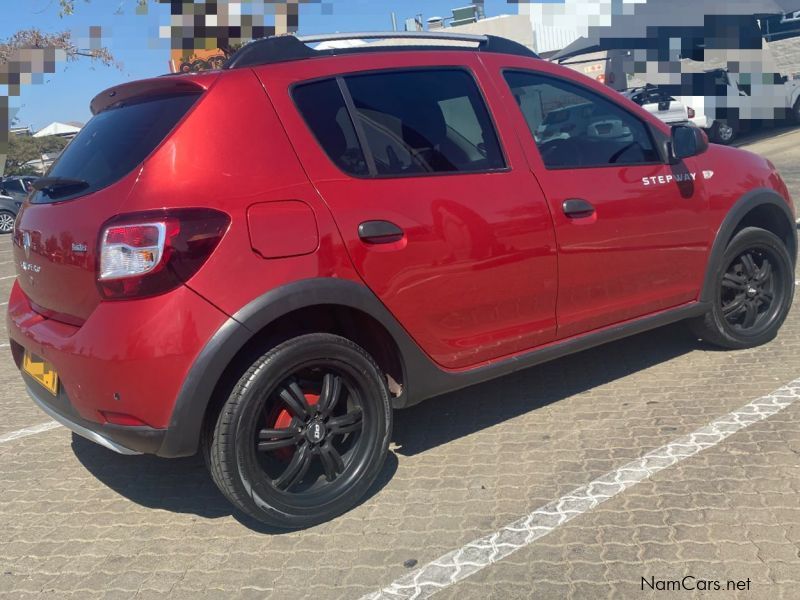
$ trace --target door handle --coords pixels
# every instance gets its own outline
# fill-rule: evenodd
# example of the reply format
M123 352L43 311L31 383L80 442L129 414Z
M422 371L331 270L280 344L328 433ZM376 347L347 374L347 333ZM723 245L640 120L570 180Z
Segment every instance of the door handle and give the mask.
M359 237L363 242L371 244L387 244L396 242L402 239L404 235L403 230L392 222L378 220L376 221L370 221L362 222L358 228L358 233Z
M595 213L595 209L593 205L586 201L581 199L571 199L564 201L562 206L564 214L568 217L573 219L590 217Z

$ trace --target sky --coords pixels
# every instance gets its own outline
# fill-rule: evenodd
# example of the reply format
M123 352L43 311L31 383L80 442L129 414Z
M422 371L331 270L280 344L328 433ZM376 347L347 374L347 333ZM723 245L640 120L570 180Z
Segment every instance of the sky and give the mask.
M88 106L91 99L102 90L122 82L155 76L168 72L169 50L168 40L157 40L158 25L168 25L169 6L151 3L148 15L135 15L136 0L77 0L74 15L59 18L57 0L0 0L0 40L21 29L36 27L47 32L71 30L75 39L88 38L88 27L98 25L103 28L103 42L123 65L121 69L94 64L88 59L58 65L54 74L45 75L41 83L23 86L21 97L11 98L11 110L18 109L16 126L32 126L36 131L55 121L87 121L91 116ZM391 11L396 13L400 29L405 19L422 12L424 19L434 16L450 16L452 8L470 4L470 0L327 0L326 4L313 3L300 5L299 34L313 34L333 32L391 30ZM505 0L485 0L486 16L518 13L518 4Z

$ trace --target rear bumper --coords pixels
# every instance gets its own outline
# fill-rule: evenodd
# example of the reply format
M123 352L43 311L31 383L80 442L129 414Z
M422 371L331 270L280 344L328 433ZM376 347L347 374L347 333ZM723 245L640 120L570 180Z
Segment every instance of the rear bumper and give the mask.
M26 378L27 393L42 411L59 423L79 435L117 453L125 455L136 455L146 453L156 453L160 447L166 431L143 427L123 427L99 424L87 421L73 414L69 415L62 414L52 401L50 394Z
M709 129L713 126L714 122L713 120L709 118L705 115L698 115L694 118L690 119L690 122L694 124L694 125L703 129Z
M174 423L172 418L176 400L191 367L207 342L227 319L225 314L185 286L158 297L130 301L101 303L79 328L43 316L34 311L27 297L15 282L8 304L7 327L14 359L19 369L25 349L52 364L59 377L59 395L54 396L26 374L21 372L32 399L51 417L82 436L118 452L170 455L170 451L162 449L168 436L183 435L181 423Z

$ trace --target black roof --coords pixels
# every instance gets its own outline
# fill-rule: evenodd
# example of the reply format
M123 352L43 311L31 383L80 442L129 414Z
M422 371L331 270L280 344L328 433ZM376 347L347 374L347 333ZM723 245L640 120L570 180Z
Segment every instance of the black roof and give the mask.
M228 69L242 68L329 56L375 52L388 52L430 50L461 50L497 53L539 58L537 54L523 45L502 37L487 35L472 35L440 32L375 32L373 33L355 33L302 37L292 35L274 36L249 42L230 58L226 65ZM346 40L383 40L386 39L408 39L416 43L392 46L373 44L353 47L316 50L308 45L313 43ZM472 42L477 46L449 46L433 43L432 41Z

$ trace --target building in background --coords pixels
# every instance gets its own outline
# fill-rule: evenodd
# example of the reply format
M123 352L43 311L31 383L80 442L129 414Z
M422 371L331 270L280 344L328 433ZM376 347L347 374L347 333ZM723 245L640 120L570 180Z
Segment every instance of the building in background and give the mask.
M29 125L24 127L9 127L9 136L32 136L33 134L32 126Z
M566 47L580 38L588 34L588 27L582 27L577 16L568 16L562 9L570 0L565 3L552 6L539 2L519 3L519 13L528 19L533 33L533 48L536 53L544 55L558 51Z
M534 51L534 33L530 25L529 19L524 15L502 15L494 17L485 18L466 24L450 27L449 29L460 33L484 35L492 35L507 38L517 42Z
M70 140L76 136L82 129L84 125L83 123L75 122L69 122L65 123L59 122L53 122L37 132L32 136L38 138L50 136L55 136Z
M525 15L515 14L503 15L487 18L485 16L484 0L477 0L470 5L455 7L451 10L451 16L438 16L426 17L421 13L405 20L405 31L422 31L426 29L433 31L446 29L460 33L484 35L493 35L508 38L534 50L534 35L529 18Z

